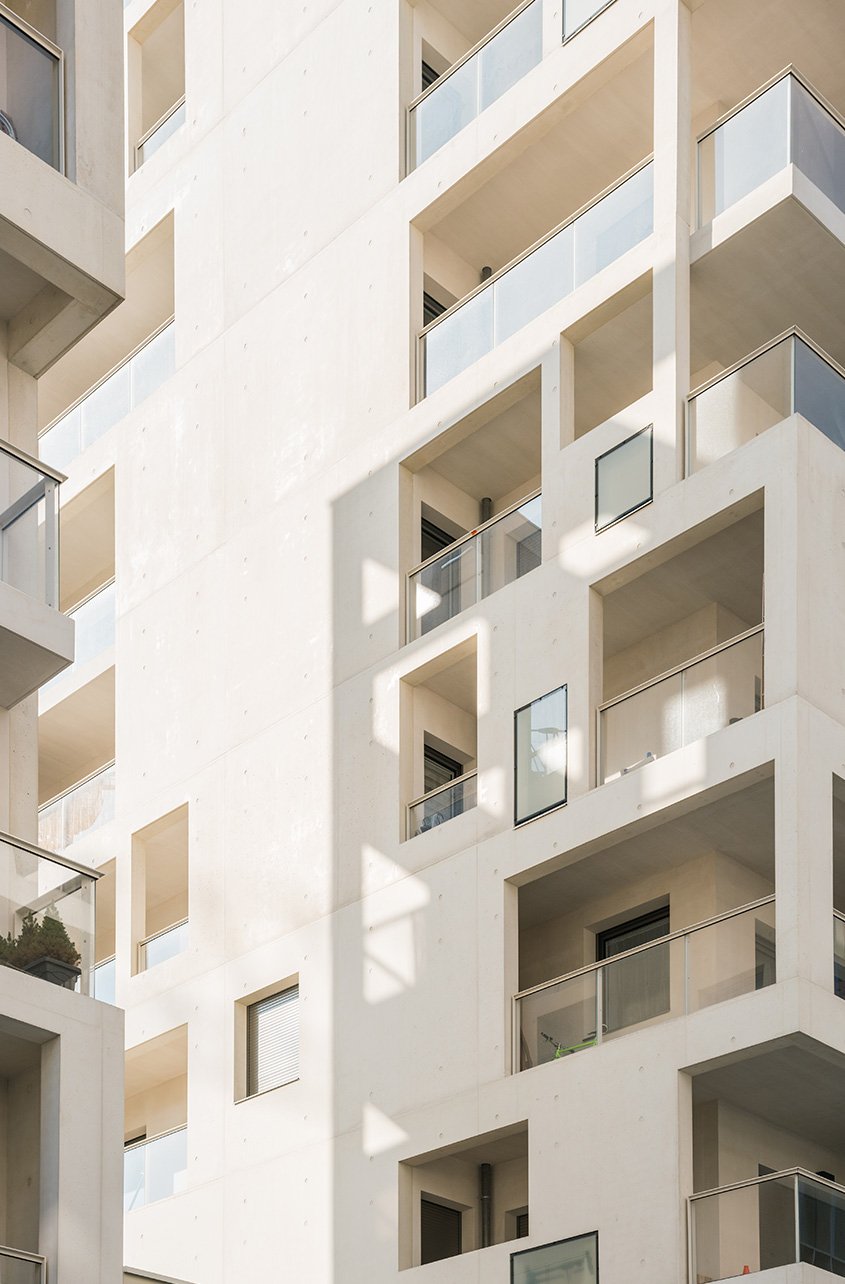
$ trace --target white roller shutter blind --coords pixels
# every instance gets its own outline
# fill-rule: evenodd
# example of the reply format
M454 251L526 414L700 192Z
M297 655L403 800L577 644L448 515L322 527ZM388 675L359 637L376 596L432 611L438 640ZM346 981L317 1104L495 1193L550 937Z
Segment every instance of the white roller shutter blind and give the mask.
M250 1005L247 1012L247 1091L250 1096L287 1083L299 1077L299 986L294 986Z

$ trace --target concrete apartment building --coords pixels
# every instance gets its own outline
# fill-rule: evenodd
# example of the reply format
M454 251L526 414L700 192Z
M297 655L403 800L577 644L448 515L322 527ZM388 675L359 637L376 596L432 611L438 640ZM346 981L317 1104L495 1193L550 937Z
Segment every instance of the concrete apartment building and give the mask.
M110 0L10 0L0 5L0 492L0 992L0 1279L6 1284L109 1284L120 1278L123 1248L120 1209L123 1013L92 998L96 870L69 854L38 847L38 690L68 666L74 655L74 624L60 608L59 492L63 473L38 460L37 380L123 299L125 267L121 116L123 76L121 16Z
M99 873L93 992L125 1010L125 1279L330 1284L698 1284L758 1272L767 1284L816 1284L845 1271L845 679L845 6L828 0L496 0L130 1L125 5L126 301L63 355L34 363L42 466L62 472L60 608L76 620L76 661L39 692L40 845ZM79 1022L96 1006L53 987ZM96 120L110 130L119 111L110 100Z

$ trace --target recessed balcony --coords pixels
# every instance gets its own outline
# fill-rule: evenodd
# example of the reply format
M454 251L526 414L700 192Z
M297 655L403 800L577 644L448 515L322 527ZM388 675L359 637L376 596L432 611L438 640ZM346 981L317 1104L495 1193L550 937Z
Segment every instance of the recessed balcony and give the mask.
M187 1079L188 1059L187 1026L183 1025L129 1049L126 1053L125 1096L124 1208L126 1214L178 1193L185 1187L188 1164L187 1147Z
M518 994L514 1001L519 1043L514 1072L562 1058L633 1031L765 988L775 982L775 899L771 896L644 944L616 953L607 959ZM641 932L650 935L654 928L642 926Z
M39 808L38 818L39 842L50 851L63 852L77 841L94 832L114 818L115 764L111 762Z
M182 1126L152 1138L127 1146L124 1152L124 1212L129 1213L178 1193L182 1187L187 1167L187 1126Z
M653 229L653 166L649 161L591 203L426 326L419 337L420 397L431 394L649 237Z

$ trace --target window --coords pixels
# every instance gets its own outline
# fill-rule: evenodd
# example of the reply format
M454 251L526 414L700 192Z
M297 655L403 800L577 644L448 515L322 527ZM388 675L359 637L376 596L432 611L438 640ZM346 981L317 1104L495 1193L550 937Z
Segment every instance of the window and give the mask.
M455 537L449 534L424 516L421 520L421 561L425 561L448 548L455 542Z
M299 1075L299 986L295 985L249 1005L247 1009L247 1096L253 1096L296 1080Z
M440 1203L422 1196L421 1203L421 1264L426 1264L458 1255L462 1252L462 1214L460 1210Z
M464 770L461 763L427 744L424 747L424 778L425 794L449 783L462 775Z
M669 945L644 951L603 969L603 1031L610 1032L620 1030L668 1012L670 1007L670 981ZM596 940L596 961L607 960L640 946L659 940L669 933L669 904L663 907L624 922L598 934Z
M439 317L447 310L445 305L428 292L424 292L423 299L423 323L424 327L428 325Z
M649 426L598 457L595 464L595 530L599 532L650 503L653 497L653 429Z
M567 774L567 689L565 685L516 711L515 715L515 824L522 823L566 802Z
M535 1248L511 1254L511 1284L535 1284L539 1281L576 1281L580 1284L598 1284L598 1233L591 1233Z
M421 79L422 93L426 90L439 79L439 73L427 62L423 59L421 63Z

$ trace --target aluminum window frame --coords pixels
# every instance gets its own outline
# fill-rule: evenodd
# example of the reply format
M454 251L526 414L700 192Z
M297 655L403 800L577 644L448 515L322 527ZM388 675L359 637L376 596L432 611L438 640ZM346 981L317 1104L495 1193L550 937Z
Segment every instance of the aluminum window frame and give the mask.
M568 681L535 698L514 711L513 720L513 742L514 754L513 777L513 805L514 829L519 828L555 810L568 805L568 768L569 764L568 753L569 719ZM521 818L517 815L518 797L517 786L519 765L518 758L518 716L536 703L558 693L563 692L565 711L566 759L564 774L562 799Z
M653 422L631 434L622 441L595 457L594 480L594 497L595 501L594 524L594 533L599 534L611 528L631 515L654 502L654 426ZM646 433L650 434L649 447L649 494L647 498L633 505L603 525L599 526L599 467L602 461Z
M58 61L58 166L47 166L66 178L66 109L65 102L66 88L65 57L63 49L41 33L0 1L0 16L19 31L21 35L32 41ZM42 160L21 142L20 145L38 160Z

